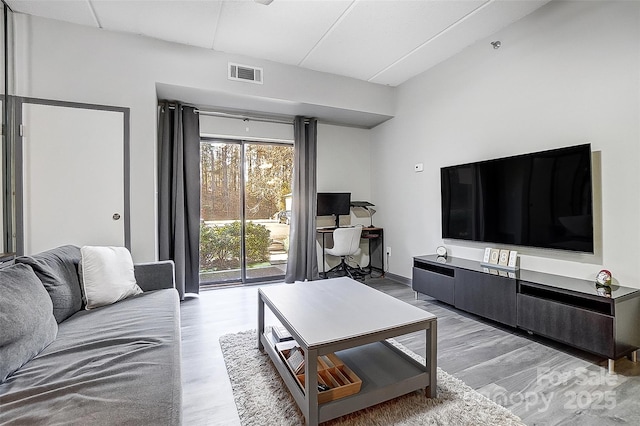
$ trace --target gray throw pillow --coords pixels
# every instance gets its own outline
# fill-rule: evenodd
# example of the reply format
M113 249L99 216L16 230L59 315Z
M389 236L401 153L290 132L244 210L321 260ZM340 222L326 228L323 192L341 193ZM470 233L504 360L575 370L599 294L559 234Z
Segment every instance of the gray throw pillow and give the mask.
M67 245L33 255L16 258L16 263L22 263L31 266L49 294L53 303L53 313L58 323L82 309L82 295L78 275L78 265L81 259L80 248L72 245Z
M18 264L0 269L0 361L0 382L4 382L6 378L39 353L54 340L57 334L58 327L53 314L53 307L50 297L29 265Z

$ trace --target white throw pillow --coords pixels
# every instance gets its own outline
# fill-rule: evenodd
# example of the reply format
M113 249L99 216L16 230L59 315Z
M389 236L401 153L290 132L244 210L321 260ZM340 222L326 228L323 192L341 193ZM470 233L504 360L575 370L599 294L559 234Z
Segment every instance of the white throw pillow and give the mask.
M81 250L81 261L79 267L79 275L87 310L102 306L111 304L142 292L135 279L133 261L130 253L127 248L121 247L83 246Z

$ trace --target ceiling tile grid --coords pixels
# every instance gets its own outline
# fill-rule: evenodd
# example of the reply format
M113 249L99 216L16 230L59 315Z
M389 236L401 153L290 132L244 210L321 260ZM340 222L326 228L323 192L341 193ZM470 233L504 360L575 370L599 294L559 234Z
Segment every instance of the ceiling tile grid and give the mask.
M297 66L354 1L287 1L277 0L268 6L250 1L224 2L213 48L218 51L255 57Z
M173 42L211 49L213 44L219 15L222 4L218 1L134 0L123 1L119 0L91 0L90 2L94 9L102 28L113 31L132 33ZM68 0L61 3L72 3L76 0Z
M428 43L424 44L397 62L391 67L368 80L375 83L397 86L458 53L468 46L497 32L506 26L505 22L515 22L550 1L548 0L508 1L487 2L453 26L440 33Z
M396 86L455 54L470 44L487 37L543 5L550 0L275 0L269 5L250 0L6 0L10 7L17 12L120 32L130 33L222 52L258 58L359 79L374 83Z
M426 42L437 33L448 27L484 3L487 0L477 1L434 2L424 1L379 1L359 2L337 28L321 41L320 45L302 65L313 69L326 71L365 80L369 79L414 49Z
M58 20L69 22L81 25L98 27L92 11L91 5L87 0L67 1L29 0L7 0L8 5L16 12Z

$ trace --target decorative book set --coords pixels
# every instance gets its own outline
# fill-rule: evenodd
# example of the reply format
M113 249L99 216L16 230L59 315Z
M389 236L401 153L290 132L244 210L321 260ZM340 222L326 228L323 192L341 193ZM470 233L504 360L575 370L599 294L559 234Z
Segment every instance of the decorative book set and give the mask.
M514 271L518 269L517 260L517 251L492 248L489 247L485 249L483 260L480 265L487 267Z

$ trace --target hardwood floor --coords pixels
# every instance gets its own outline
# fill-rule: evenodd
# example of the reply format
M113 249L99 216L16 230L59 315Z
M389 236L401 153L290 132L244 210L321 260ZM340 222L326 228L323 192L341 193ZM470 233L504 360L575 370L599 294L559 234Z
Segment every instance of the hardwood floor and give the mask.
M508 328L463 312L422 295L417 300L411 288L387 279L368 279L367 284L392 296L433 313L438 317L438 366L466 383L490 399L508 408L528 425L601 425L640 424L640 364L623 359L616 362L616 375L606 374L606 360L567 347L536 336L530 336L519 330ZM181 303L183 374L183 424L188 425L236 425L240 424L218 339L223 335L257 328L257 285L201 291L200 298L187 300ZM414 336L408 335L398 340L411 348L419 344Z

